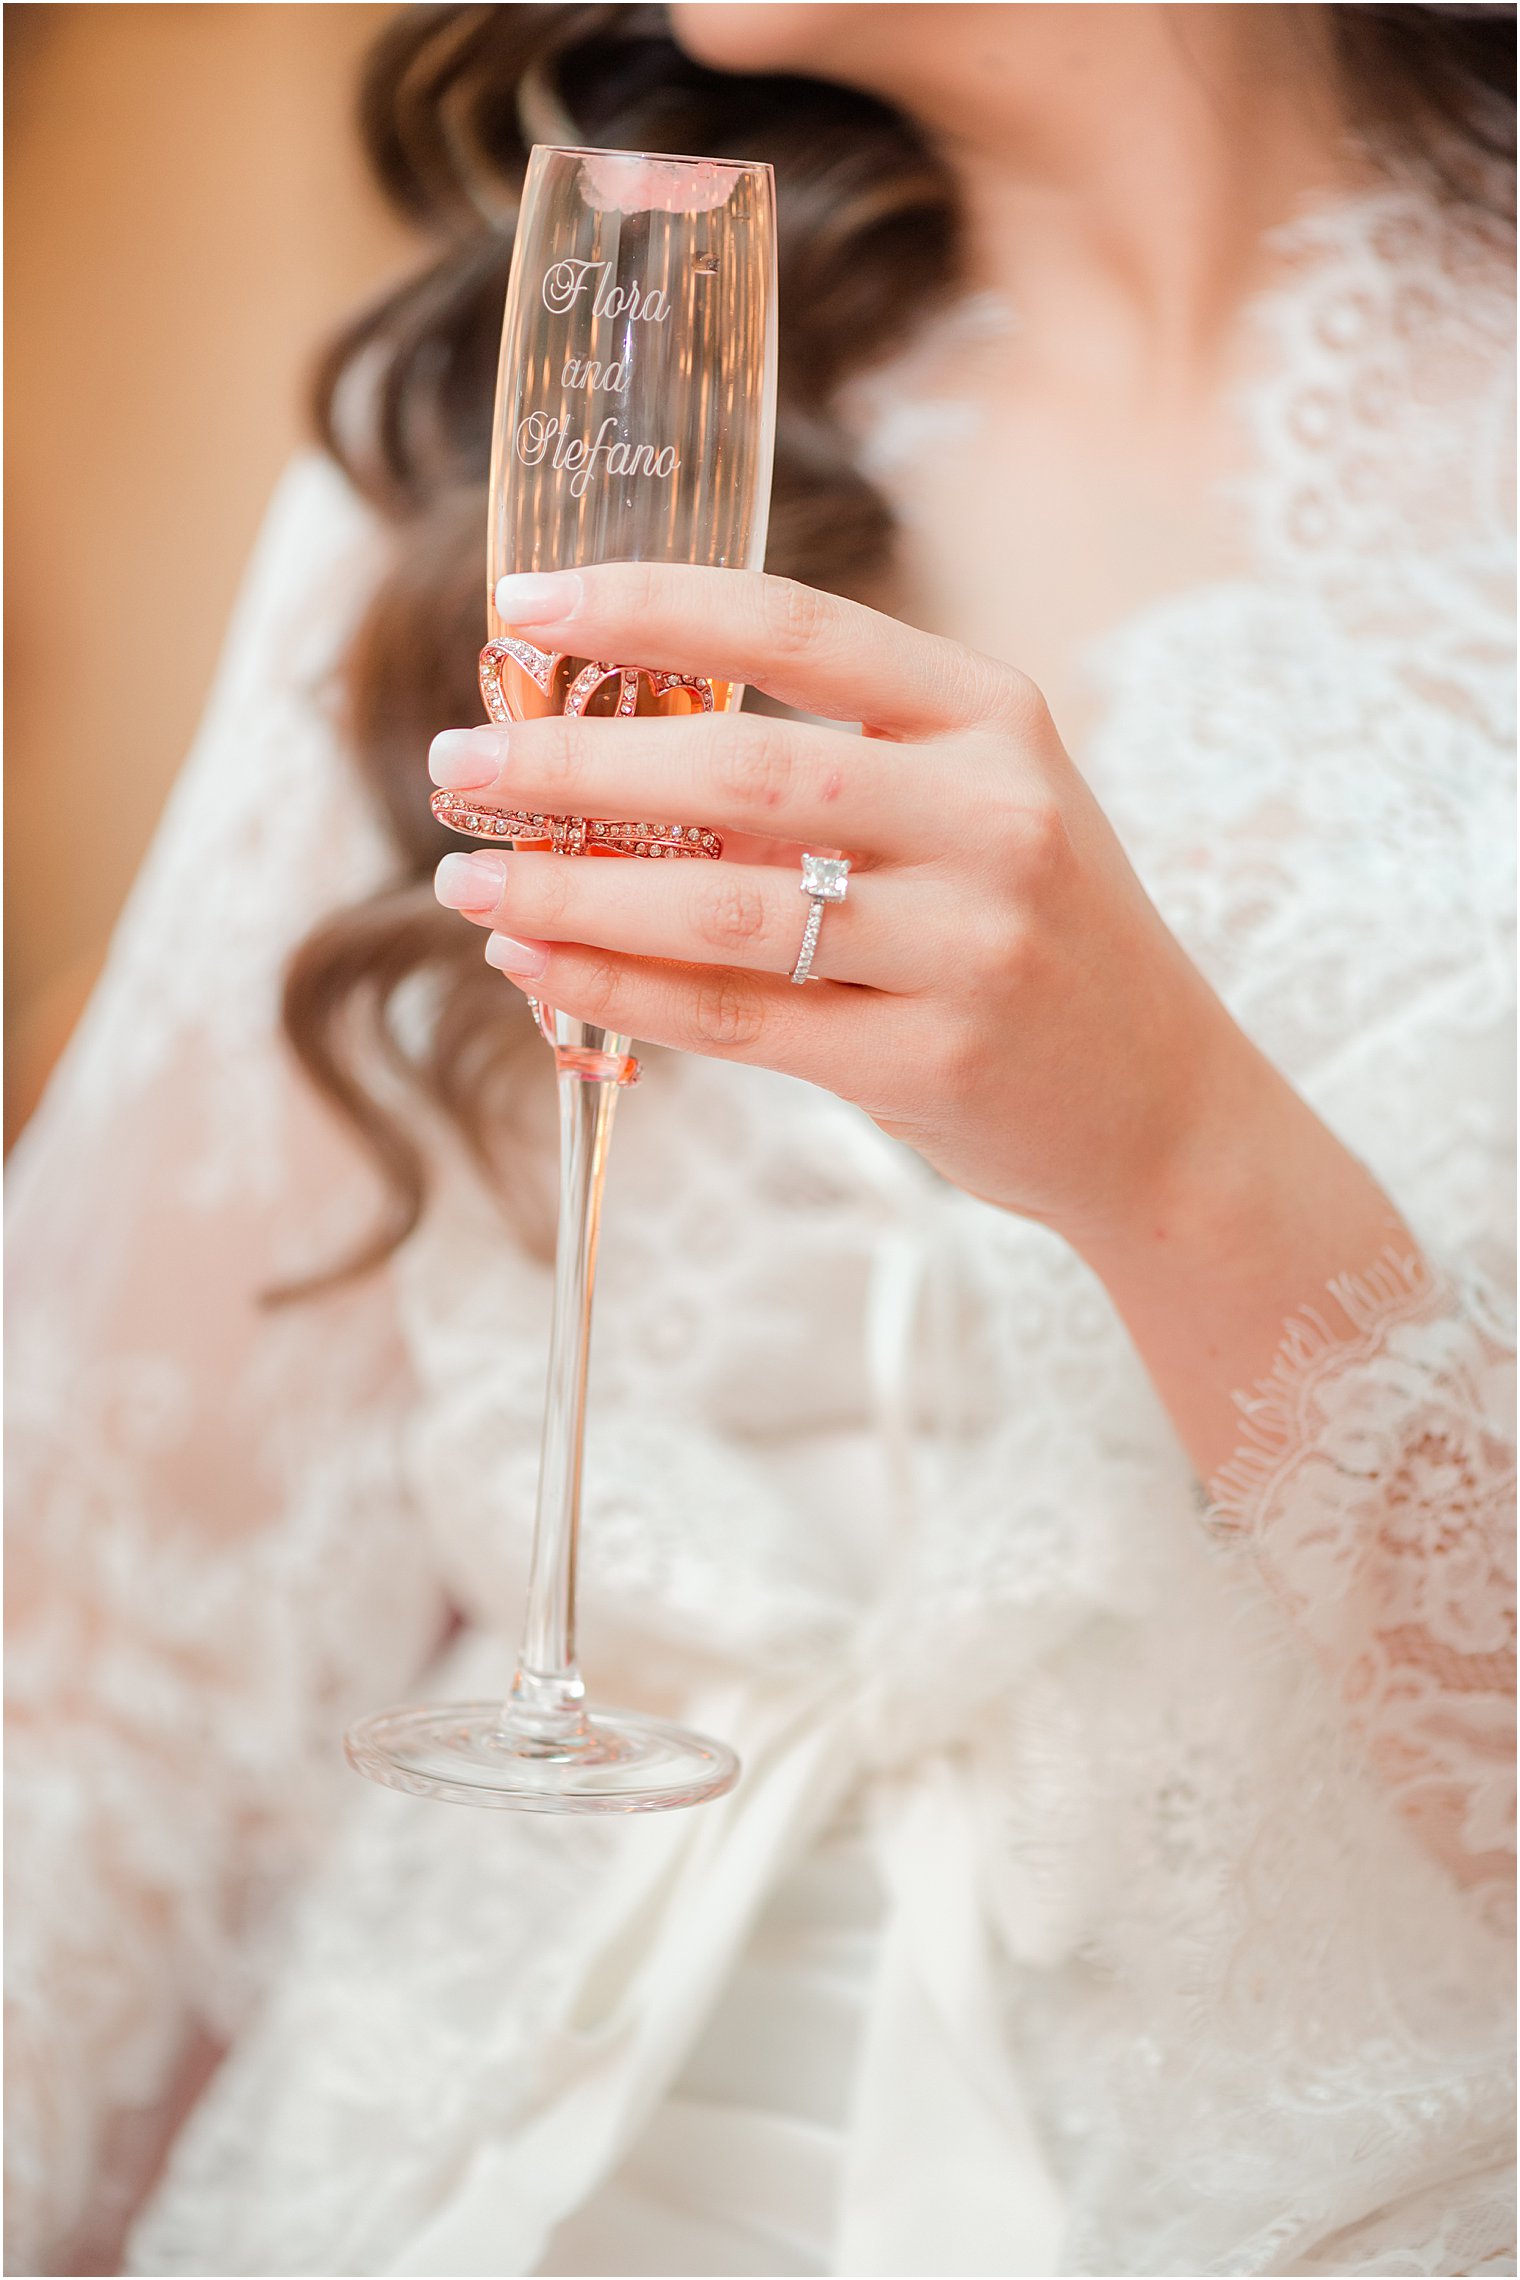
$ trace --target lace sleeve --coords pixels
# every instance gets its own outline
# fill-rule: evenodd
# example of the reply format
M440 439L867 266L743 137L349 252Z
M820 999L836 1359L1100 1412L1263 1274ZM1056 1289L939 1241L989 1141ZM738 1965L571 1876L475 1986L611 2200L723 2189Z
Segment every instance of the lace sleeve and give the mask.
M1338 1338L1313 1306L1289 1323L1271 1374L1235 1398L1244 1418L1243 1445L1209 1485L1210 1521L1218 1532L1249 1544L1269 1583L1310 1637L1374 1763L1421 1836L1459 1878L1499 1906L1513 1872L1515 1624L1515 1345L1513 1316L1497 1286L1479 1270L1438 1265L1389 1247L1366 1272L1339 1276L1328 1287L1354 1328Z
M258 1980L260 1933L347 1778L337 1741L349 1710L411 1683L443 1620L443 1602L406 1497L397 1443L409 1369L384 1279L279 1311L260 1306L261 1288L329 1259L372 1204L353 1154L283 1054L276 1015L283 956L320 910L365 890L386 862L325 716L323 690L356 593L373 575L373 537L334 472L308 462L285 478L251 568L202 732L116 936L104 980L12 1164L8 1201L8 2116L7 2269L36 2273L116 2270L112 2246L186 2087L185 2069L227 2036Z

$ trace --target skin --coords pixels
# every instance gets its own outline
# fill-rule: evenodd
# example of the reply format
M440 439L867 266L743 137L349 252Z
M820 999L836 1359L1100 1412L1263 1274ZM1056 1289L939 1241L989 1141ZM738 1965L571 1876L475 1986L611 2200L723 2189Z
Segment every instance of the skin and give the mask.
M968 446L905 478L907 614L956 640L760 575L618 564L510 584L500 612L541 646L736 679L826 722L864 723L865 735L749 715L642 722L548 721L444 734L432 748L434 779L508 805L599 814L694 816L726 833L725 861L658 865L453 853L438 868L439 899L489 931L489 961L560 1008L647 1041L786 1070L850 1098L966 1190L1060 1232L1105 1284L1202 1479L1238 1445L1235 1393L1268 1370L1286 1317L1310 1300L1341 1329L1325 1281L1408 1236L1389 1198L1243 1033L1161 920L1066 747L1085 720L1081 644L1148 600L1220 572L1214 491L1231 446L1220 403L1239 355L1239 310L1266 279L1261 233L1304 195L1348 179L1314 8L840 7L677 7L678 36L722 69L801 69L850 81L912 108L958 173L967 217L969 274L1020 309L1019 331L984 357L959 355L955 387L987 416ZM795 868L801 845L851 853L850 898L826 911L813 984L788 983L804 917Z

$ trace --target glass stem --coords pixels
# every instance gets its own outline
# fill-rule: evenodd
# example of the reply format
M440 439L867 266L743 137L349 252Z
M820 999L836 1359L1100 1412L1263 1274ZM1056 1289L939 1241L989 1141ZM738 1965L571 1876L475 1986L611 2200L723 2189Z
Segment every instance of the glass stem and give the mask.
M588 1361L601 1202L619 1077L628 1067L628 1040L545 1007L540 1018L547 1035L552 1025L558 1073L559 1189L552 1322L534 1538L523 1643L507 1706L514 1727L536 1729L546 1745L571 1746L588 1732L583 1687L575 1656L575 1593Z

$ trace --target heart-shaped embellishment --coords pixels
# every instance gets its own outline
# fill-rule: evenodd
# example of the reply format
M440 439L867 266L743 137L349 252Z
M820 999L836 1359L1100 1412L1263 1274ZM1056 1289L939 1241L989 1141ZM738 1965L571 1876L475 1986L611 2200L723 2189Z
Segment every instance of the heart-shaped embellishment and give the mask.
M480 653L479 677L482 696L491 719L503 727L518 719L553 715L629 717L671 713L686 712L715 710L714 685L706 678L576 658L562 653L547 653L513 636L489 642ZM474 838L504 839L521 848L584 856L718 859L724 850L721 835L694 825L617 820L497 808L462 792L439 790L431 796L432 813L449 828Z
M487 644L480 654L480 687L490 717L503 726L518 718L560 713L581 718L592 712L625 719L638 714L715 710L714 684L705 677L601 661L578 659L566 653L547 653L516 637L505 636ZM519 683L514 693L509 679L513 666L539 690L541 702L531 702ZM666 700L679 696L690 700L677 707Z

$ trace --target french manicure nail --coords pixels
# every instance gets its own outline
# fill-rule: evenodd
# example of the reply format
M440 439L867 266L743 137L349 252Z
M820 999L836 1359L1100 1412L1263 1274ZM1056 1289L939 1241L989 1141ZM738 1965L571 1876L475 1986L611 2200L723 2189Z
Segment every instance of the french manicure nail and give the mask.
M507 734L497 726L470 729L451 729L440 732L430 745L428 763L433 782L442 788L464 790L481 788L496 779L506 758Z
M442 858L435 873L434 884L436 898L446 908L463 911L492 908L502 899L507 883L506 859L493 854L452 852Z
M573 570L551 573L513 573L500 578L495 589L495 605L499 614L515 627L568 620L576 613L582 599L583 587L581 575Z
M542 975L548 964L548 950L546 945L519 941L507 935L493 932L487 939L484 954L488 964L515 979L533 979Z

